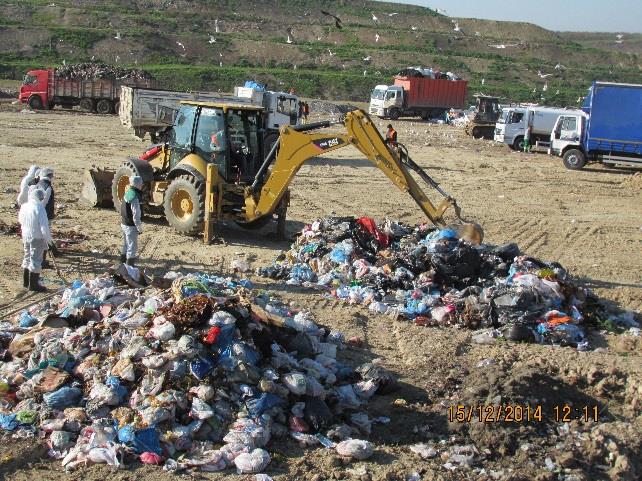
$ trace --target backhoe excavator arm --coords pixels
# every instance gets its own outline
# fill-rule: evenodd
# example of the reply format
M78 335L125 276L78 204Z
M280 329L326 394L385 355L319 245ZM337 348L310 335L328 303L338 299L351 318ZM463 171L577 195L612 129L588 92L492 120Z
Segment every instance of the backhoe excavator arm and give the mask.
M445 227L443 216L448 207L453 206L456 216L459 217L459 209L455 200L442 190L435 181L407 156L399 155L387 146L378 130L366 113L360 110L347 113L345 120L346 134L311 133L298 130L294 127L283 127L281 131L279 151L269 176L258 194L248 187L245 197L245 215L248 222L274 212L286 191L290 183L301 167L307 160L325 153L351 145L356 148L377 167L401 190L408 193L432 222L439 227ZM410 170L416 171L422 179L445 197L436 208L411 175ZM479 233L479 238L474 240L480 243L482 234L481 228L475 228ZM311 130L309 125L299 129ZM329 122L318 126L329 126Z

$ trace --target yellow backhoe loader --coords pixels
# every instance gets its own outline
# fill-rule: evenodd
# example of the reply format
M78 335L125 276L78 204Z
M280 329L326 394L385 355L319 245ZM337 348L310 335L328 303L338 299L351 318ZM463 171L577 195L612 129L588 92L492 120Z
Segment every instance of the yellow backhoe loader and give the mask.
M212 238L214 222L223 219L230 219L247 228L262 226L277 216L277 233L284 236L286 211L289 203L289 184L306 161L325 153L352 145L384 173L398 188L411 196L431 222L440 227L446 227L444 213L453 206L455 222L450 224L463 238L475 243L482 242L483 231L478 224L463 222L457 202L449 195L411 159L406 148L400 144L394 148L388 146L367 114L360 110L349 112L341 122L326 121L297 126L282 126L279 138L270 140L261 129L263 111L260 107L227 103L183 102L166 144L154 147L138 159L129 159L115 173L104 170L90 170L81 196L95 207L113 202L118 210L131 176L140 175L145 183L143 213L164 215L171 226L179 232L191 235L203 233L206 242ZM411 170L444 198L435 207L411 174ZM340 123L345 126L346 133L317 132Z

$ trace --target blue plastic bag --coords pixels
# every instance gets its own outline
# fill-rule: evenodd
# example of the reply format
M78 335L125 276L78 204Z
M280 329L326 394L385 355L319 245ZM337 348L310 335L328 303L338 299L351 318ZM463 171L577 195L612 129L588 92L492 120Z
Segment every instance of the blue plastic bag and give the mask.
M16 429L19 423L16 419L17 415L15 414L7 414L7 415L0 413L0 428L6 431L12 431Z
M34 317L29 314L26 310L23 310L20 315L19 322L18 320L19 327L23 328L27 328L32 327L38 323L38 320Z
M44 403L51 409L58 410L62 410L66 408L78 406L82 398L82 393L81 389L65 386L57 390L43 395Z
M246 406L251 417L257 418L270 409L277 406L283 406L287 404L282 398L271 393L264 393L258 398L254 398L246 401Z
M200 358L195 360L190 363L190 370L191 374L199 380L203 380L215 367L214 363L210 360L205 358Z
M163 451L160 445L160 441L158 433L155 428L146 428L135 431L134 435L133 448L138 454L142 454L144 452L152 452L162 456Z
M127 388L121 384L120 378L113 376L108 376L105 382L106 385L114 388L119 397L119 403L122 403L126 396L127 396L128 392Z

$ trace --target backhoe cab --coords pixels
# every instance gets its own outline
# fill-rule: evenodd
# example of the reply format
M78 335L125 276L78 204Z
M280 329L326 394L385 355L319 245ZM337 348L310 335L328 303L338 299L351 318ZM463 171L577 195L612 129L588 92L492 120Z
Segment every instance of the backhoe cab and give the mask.
M277 233L284 236L286 211L289 203L289 185L303 164L309 159L350 145L358 149L400 189L411 196L431 222L440 227L446 227L445 212L452 206L456 218L461 221L459 208L455 200L449 195L412 160L405 148L390 149L368 115L360 110L348 112L342 122L321 122L297 126L283 126L277 139L271 138L262 128L263 108L246 105L193 102L184 102L177 116L167 144L150 149L138 159L130 159L112 176L110 197L102 186L110 177L109 172L92 170L81 195L93 205L100 205L103 200L113 200L114 207L119 208L131 176L140 175L145 183L143 210L150 214L163 214L173 228L182 233L196 235L203 232L206 243L212 238L214 222L227 218L246 228L263 226L277 215ZM447 226L456 230L461 237L475 243L481 242L484 234L479 224L456 222ZM432 203L412 175L411 171L444 197L437 207ZM344 124L346 133L317 131L337 124Z

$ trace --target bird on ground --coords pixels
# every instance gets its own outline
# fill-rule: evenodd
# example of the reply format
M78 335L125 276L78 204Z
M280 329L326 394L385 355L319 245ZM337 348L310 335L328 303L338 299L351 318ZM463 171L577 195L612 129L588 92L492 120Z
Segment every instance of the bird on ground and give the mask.
M411 30L414 31L418 30L417 29L417 27L415 26L411 26Z
M582 101L582 97L578 97L577 102L578 103L580 103Z
M518 44L488 44L489 47L494 48L501 49L505 49L511 47L516 47L520 45Z
M333 53L329 48L327 49L329 54L331 57L337 54Z
M184 50L185 50L185 46L181 43L182 42L176 41L176 44Z
M116 62L118 63L120 61L120 57L121 56L117 55L116 54L115 61Z
M293 66L293 70L297 70L297 66L295 63Z
M538 75L539 77L544 79L548 77L554 75L552 74L545 74L540 70L538 70Z
M119 33L118 31L115 37L113 37L117 40L121 40L122 39L120 31Z
M219 33L219 30L218 19L215 19L215 33Z
M556 89L555 95L559 95L560 92L559 88L557 91Z
M548 85L549 84L545 83L542 89L543 92L546 92L548 89Z
M375 22L379 22L379 20L377 16L373 13L371 13L372 17L372 20Z
M554 69L559 71L560 70L564 70L568 68L563 65L559 63L554 67Z
M485 83L485 78L482 78L481 83L482 87Z
M475 36L481 36L481 33L477 31L475 32Z
M219 67L223 67L223 63L221 60L219 63Z
M453 31L460 32L461 30L459 26L458 21L452 20L452 22L454 25Z
M213 35L209 35L209 39L208 43L211 44L216 43L217 40L216 39Z
M364 62L369 63L371 60L372 59L370 55L364 58L363 59Z
M293 35L292 28L288 28L287 31L287 38L286 43L291 44L293 43Z
M532 92L534 95L536 92L536 88L534 88Z
M363 76L366 77L367 75L367 70L364 70L363 72Z
M63 58L63 62L62 62L65 67L66 65L66 60L64 59Z
M95 59L95 55L92 55L91 60L92 61L96 60Z
M379 34L377 32L375 35L375 42L378 42L380 38Z
M337 16L333 14L323 10L321 10L321 13L324 15L331 17L335 20L335 26L339 29L343 28L342 27L342 23L341 19Z

